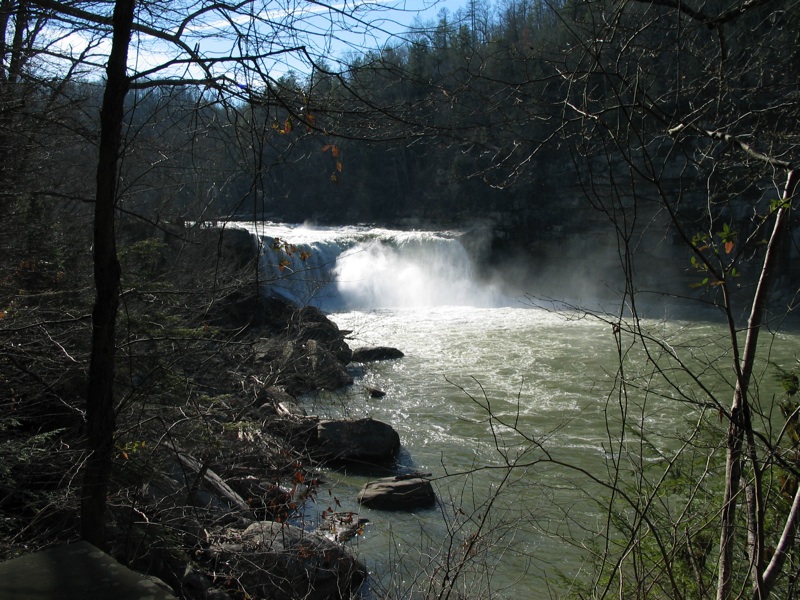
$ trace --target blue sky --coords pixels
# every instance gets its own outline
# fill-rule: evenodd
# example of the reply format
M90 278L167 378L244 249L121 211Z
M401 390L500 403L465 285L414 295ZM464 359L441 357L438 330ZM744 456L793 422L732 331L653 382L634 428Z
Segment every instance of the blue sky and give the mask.
M222 57L242 51L264 53L301 45L306 46L315 59L324 58L332 67L345 58L401 41L393 36L401 36L416 21L425 23L436 22L443 7L452 14L466 5L467 0L263 0L245 6L253 10L264 9L256 14L205 13L183 30L183 41L206 58ZM129 56L131 71L137 73L152 71L149 77L202 76L200 72L186 62L187 54L178 47L139 33L132 40ZM90 30L70 32L54 28L50 47L60 54L86 60L86 76L101 75L110 49L110 36L91 36ZM304 74L308 70L297 55L277 55L268 66L270 76L275 77L292 69ZM247 85L246 76L237 72L233 63L220 62L212 67L217 74L224 73L237 82ZM247 36L235 34L238 27L243 33L255 31L262 33L260 46L241 48ZM177 8L174 13L163 15L157 25L162 26L164 17L172 18L176 24L187 16ZM59 60L54 59L50 67L55 71L61 69ZM141 18L148 19L148 13L142 13ZM159 71L158 66L170 65ZM84 54L88 46L92 50Z
M397 1L377 0L346 0L328 4L336 9L353 12L363 19L363 23L346 19L338 20L339 15L312 3L306 6L308 17L300 16L299 23L309 31L313 45L332 62L345 58L348 54L356 54L380 48L386 44L394 44L402 41L395 36L402 36L417 22L427 23L438 21L438 15L442 9L448 10L452 15L465 4L467 0L401 0ZM301 15L295 14L295 18Z

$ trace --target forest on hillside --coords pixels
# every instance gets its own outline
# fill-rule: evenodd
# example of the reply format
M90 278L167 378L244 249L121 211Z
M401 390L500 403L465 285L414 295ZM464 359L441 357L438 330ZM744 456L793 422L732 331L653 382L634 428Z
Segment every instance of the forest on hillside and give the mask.
M193 221L236 217L336 223L353 222L390 222L410 218L454 223L497 213L526 215L533 226L548 227L566 217L547 198L559 194L575 169L559 128L565 82L559 80L554 62L568 34L558 16L561 6L525 1L495 6L477 1L452 14L443 9L437 22L420 22L377 49L361 48L345 52L344 65L331 65L322 58L303 73L294 70L263 81L227 83L225 88L188 81L179 86L142 79L127 97L125 129L129 140L123 165L127 213L157 222L180 218ZM67 72L56 85L50 72L38 72L32 56L28 74L7 73L24 108L5 112L18 135L6 138L5 179L30 189L36 196L79 200L92 194L83 177L95 160L103 83L95 75ZM528 160L530 168L517 168Z
M643 345L672 360L674 350L641 322L637 302L655 296L691 302L718 316L729 335L721 358L702 371L734 373L724 400L682 361L650 372L682 398L673 372L685 374L708 399L696 402L709 416L702 431L716 443L692 445L686 464L711 463L674 522L642 465L627 488L627 439L619 442L611 479L604 549L582 597L714 597L797 598L796 532L800 523L796 372L780 372L786 390L780 427L766 419L752 365L763 339L778 332L797 305L799 238L795 213L800 116L800 7L796 0L496 0L466 0L461 8L416 21L408 5L398 17L381 4L312 2L309 14L290 1L0 0L0 195L5 209L0 229L0 555L6 557L79 537L105 547L109 531L118 536L123 516L140 519L140 480L174 433L193 442L192 452L209 458L233 430L247 438L256 422L276 479L289 480L294 493L310 471L311 458L268 437L270 418L250 413L245 426L232 389L263 400L264 389L289 385L287 362L256 377L246 370L265 356L309 361L308 328L324 320L311 310L263 309L259 294L265 282L247 243L226 233L236 219L438 228L488 224L496 234L498 254L532 253L574 268L602 248L619 272L619 312L608 316L620 362L614 393L625 399L640 383L628 379L626 344ZM430 596L448 597L456 581L446 580ZM279 329L285 354L266 343ZM272 250L296 253L290 239ZM232 584L231 595L244 598L249 592Z
M615 155L626 148L588 147L585 116L576 107L587 101L600 106L615 97L620 106L608 106L608 113L625 108L627 94L641 94L646 109L632 134L649 141L653 153L672 153L661 179L680 178L681 191L703 211L708 180L717 178L714 157L703 161L703 146L659 139L688 112L712 111L752 122L768 147L789 140L794 77L778 66L793 64L787 54L796 40L792 8L753 10L738 20L726 19L722 62L711 25L701 23L686 35L673 27L674 9L668 5L633 5L647 24L629 40L620 33L601 40L604 14L590 3L548 3L531 0L506 0L495 4L474 0L453 13L444 8L433 22L417 22L379 48L340 49L344 56L331 65L324 57L299 71L219 82L139 80L126 99L125 214L158 222L179 218L192 221L235 217L321 223L399 222L404 219L456 223L494 216L524 236L546 235L555 228L584 226L593 219L590 208L572 209L591 175L610 177ZM56 208L92 195L84 184L96 152L103 82L76 59L73 70L60 72L32 47L14 56L13 27L6 25L7 80L15 89L4 113L8 126L4 142L4 175L7 190L21 188L45 203L58 196ZM716 194L757 199L763 189L736 188L730 192L720 186ZM644 142L622 139L631 148ZM757 63L750 53L758 45ZM680 45L671 38L683 34Z

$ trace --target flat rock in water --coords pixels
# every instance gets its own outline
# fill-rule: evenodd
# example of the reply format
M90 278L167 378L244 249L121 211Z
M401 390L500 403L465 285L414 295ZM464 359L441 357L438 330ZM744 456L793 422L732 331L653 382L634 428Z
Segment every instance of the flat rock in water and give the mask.
M87 600L91 599L136 600L176 600L175 596L167 591L166 584L131 570L119 563L110 556L87 542L76 543L60 546L0 563L0 597L4 600Z
M391 477L370 482L365 485L359 493L358 502L371 508L386 510L412 510L418 508L427 508L433 506L436 501L436 496L430 481L422 477Z
M369 386L365 386L365 390L369 396L369 397L374 398L382 398L386 396L386 392L378 388Z

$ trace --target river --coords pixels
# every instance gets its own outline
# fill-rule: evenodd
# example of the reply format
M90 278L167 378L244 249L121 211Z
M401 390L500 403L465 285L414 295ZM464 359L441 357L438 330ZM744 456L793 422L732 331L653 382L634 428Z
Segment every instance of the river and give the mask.
M649 391L622 397L615 386L620 335L599 309L597 315L502 293L502 289L475 279L469 256L455 232L404 232L359 228L339 230L266 224L256 230L265 242L263 272L273 288L284 282L284 295L322 306L342 329L349 330L351 347L386 345L401 349L405 358L355 367L356 384L347 390L304 399L307 412L323 416L371 417L389 423L400 433L402 448L397 467L401 472L430 472L440 501L436 508L412 513L390 513L360 508L354 500L360 487L378 472L330 470L306 516L312 522L323 510L351 510L370 520L362 535L349 543L372 572L374 597L421 598L443 581L456 580L455 590L467 598L492 597L528 599L561 597L595 567L589 549L605 530L604 487L593 484L587 474L603 479L610 477L619 446L634 445L633 455L643 462L667 457L699 416L703 397L686 381L685 398L652 382L650 362L631 359L628 376ZM714 364L726 354L725 332L712 322L665 320L646 321L645 326L669 342L670 352L688 355L690 361ZM792 337L778 336L770 358L793 366ZM709 371L703 381L727 399L729 383ZM623 413L644 435L628 437L621 426ZM384 390L387 396L373 400L365 390L366 385ZM652 445L651 454L636 449L643 437Z

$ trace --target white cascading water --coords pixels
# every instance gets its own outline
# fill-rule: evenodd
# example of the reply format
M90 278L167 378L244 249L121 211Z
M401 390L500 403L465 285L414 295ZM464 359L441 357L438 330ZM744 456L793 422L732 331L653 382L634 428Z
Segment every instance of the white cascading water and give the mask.
M246 227L259 237L263 245L261 269L269 293L278 294L299 304L311 304L330 311L443 306L495 306L502 300L494 288L476 280L472 259L459 241L459 234L450 232L402 231L360 227L332 228L283 225L264 223Z

